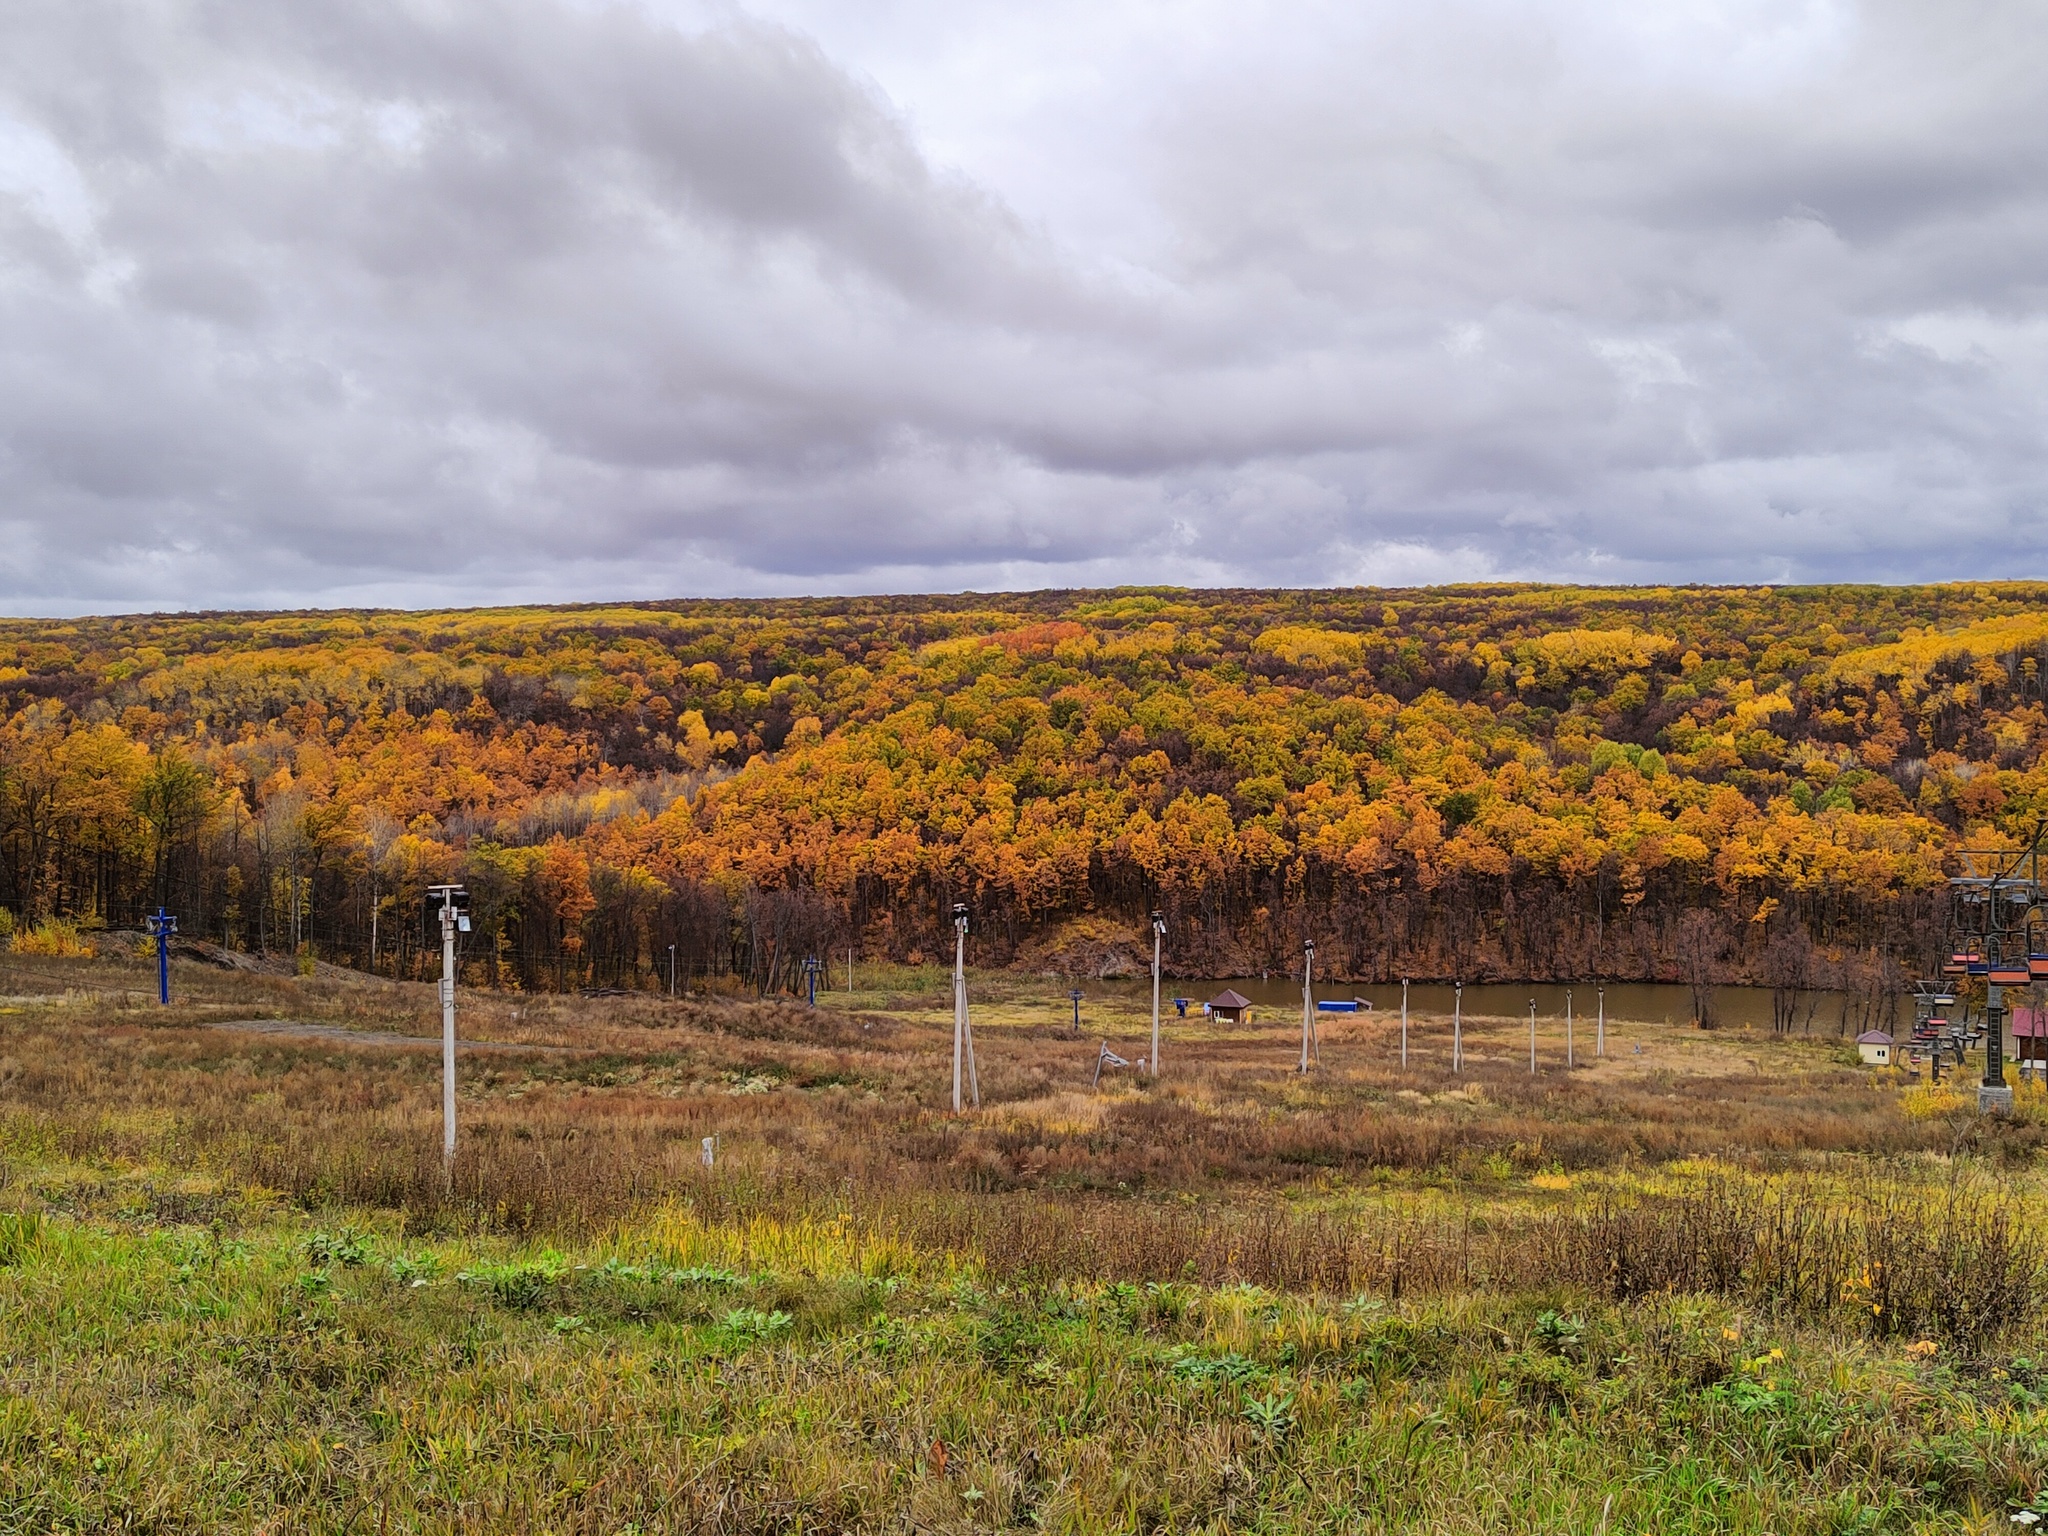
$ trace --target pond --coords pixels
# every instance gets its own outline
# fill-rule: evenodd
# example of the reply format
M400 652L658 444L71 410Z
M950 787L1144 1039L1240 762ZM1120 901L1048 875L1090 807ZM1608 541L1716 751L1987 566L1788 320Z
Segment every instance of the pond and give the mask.
M1560 984L1499 982L1465 984L1462 996L1463 1012L1470 1017L1524 1017L1533 999L1540 1018L1564 1018L1568 996L1575 1017L1592 1020L1603 1005L1607 1019L1684 1024L1693 1020L1692 989L1681 984L1626 982ZM1172 997L1190 998L1189 1014L1199 1014L1201 1004L1229 987L1251 1000L1262 1023L1281 1016L1298 1018L1302 1000L1300 981L1274 977L1196 981L1170 977L1161 983L1162 1012L1173 1017ZM1710 987L1715 1022L1724 1027L1751 1027L1768 1031L1773 1024L1773 994L1770 988L1729 985ZM1834 1035L1859 1018L1855 1002L1845 993L1808 992L1800 994L1798 1016L1801 1025L1810 1017L1812 1034ZM1337 982L1314 986L1317 1001L1368 1001L1376 1012L1398 1012L1402 999L1402 985ZM1410 1013L1450 1015L1454 1005L1454 988L1448 984L1415 982L1407 988ZM1149 998L1150 983L1148 979L1081 982L1085 997ZM1911 1001L1903 996L1895 1000L1891 1028L1911 1023Z

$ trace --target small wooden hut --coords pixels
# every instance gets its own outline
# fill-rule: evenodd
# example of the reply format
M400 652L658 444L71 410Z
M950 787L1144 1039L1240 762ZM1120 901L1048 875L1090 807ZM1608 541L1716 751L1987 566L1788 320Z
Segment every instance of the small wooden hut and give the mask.
M2048 1011L2018 1006L2011 1011L2012 1059L2021 1063L2039 1063L2048 1070Z
M1894 1041L1891 1035L1883 1031L1871 1030L1859 1035L1856 1041L1862 1061L1871 1065L1890 1065Z
M1248 1021L1252 1002L1233 989L1226 989L1208 1004L1208 1011L1213 1018L1224 1022L1239 1023Z

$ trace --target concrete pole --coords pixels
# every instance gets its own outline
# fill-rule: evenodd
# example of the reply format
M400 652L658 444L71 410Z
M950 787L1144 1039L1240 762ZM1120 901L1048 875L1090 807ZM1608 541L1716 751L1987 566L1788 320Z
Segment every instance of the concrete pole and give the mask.
M967 907L957 903L954 910L956 932L954 1068L953 1075L953 1107L956 1114L962 1109L962 1068L964 1063L967 1091L973 1107L979 1109L978 1073L975 1060L964 972L964 943L968 928Z
M1161 1026L1160 1000L1161 966L1164 924L1156 912L1153 916L1153 925L1155 942L1152 970L1152 1012L1151 1067L1152 1076L1156 1079L1160 1072Z
M1596 1057L1604 1057L1604 985L1598 989L1597 995L1598 1001L1598 1020L1596 1028Z
M1314 1026L1313 1017L1312 973L1314 946L1312 941L1306 941L1304 953L1304 991L1301 1051L1299 1071L1306 1075L1311 1069L1310 1055L1312 1034Z
M456 1075L455 968L456 915L452 895L444 898L441 911L443 973L440 986L443 1030L443 1053L444 1169L451 1178L456 1149Z
M1401 1027L1400 1035L1401 1063L1404 1070L1408 1067L1408 998L1409 982L1405 977L1402 982Z
M1533 1078L1537 1073L1537 1051L1536 1002L1532 998L1529 1003L1529 1016L1530 1074Z
M1569 1071L1575 1064L1573 1029L1573 1000L1572 991L1568 987L1566 999L1567 1066Z
M1462 1071L1461 1017L1462 1009L1462 982L1458 981L1454 983L1454 1024L1452 1070L1456 1074Z
M965 925L956 923L956 962L954 983L955 1029L953 1048L952 1109L957 1115L962 1109L962 1078L965 1045L966 1011L964 981L964 949Z

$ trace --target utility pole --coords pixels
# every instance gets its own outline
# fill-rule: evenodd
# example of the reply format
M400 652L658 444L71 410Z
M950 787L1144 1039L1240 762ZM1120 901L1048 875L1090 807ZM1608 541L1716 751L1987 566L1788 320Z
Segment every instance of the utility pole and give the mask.
M1401 1025L1400 1033L1401 1063L1404 1070L1408 1067L1408 1002L1409 980L1404 977L1402 981Z
M439 885L428 888L426 908L430 933L437 927L442 946L443 969L440 987L443 1033L443 1060L444 1176L451 1184L456 1148L455 982L456 935L469 930L468 895L463 886Z
M1462 1072L1462 1051L1461 1028L1462 1004L1462 981L1454 981L1454 1025L1452 1067L1454 1073Z
M1537 1049L1536 1004L1533 998L1529 1002L1529 1018L1530 1074L1532 1078L1537 1075Z
M672 943L667 946L670 960L669 995L672 1000L677 997L677 946Z
M1568 987L1566 995L1567 1066L1569 1071L1575 1064L1573 1030L1573 993Z
M168 965L170 938L177 932L177 917L169 914L160 906L155 913L146 916L149 934L154 937L158 967L160 1005L168 1005L170 1001Z
M1155 1079L1159 1076L1161 1039L1160 992L1162 947L1166 924L1162 913L1155 909L1150 915L1155 940L1152 970L1152 1018L1151 1073Z
M964 943L969 929L969 908L964 904L954 904L952 912L956 934L956 961L954 981L955 1007L955 1025L952 1086L952 1107L956 1114L962 1111L962 1071L964 1066L974 1108L980 1109L978 1076L976 1072L964 972Z
M1604 1057L1604 984L1597 989L1598 1007L1598 1022L1596 1028L1596 1057Z
M1319 1042L1315 1034L1312 974L1315 947L1312 939L1304 940L1304 986L1301 1054L1299 1070L1303 1075L1311 1071L1311 1049L1313 1045L1316 1056L1319 1060Z

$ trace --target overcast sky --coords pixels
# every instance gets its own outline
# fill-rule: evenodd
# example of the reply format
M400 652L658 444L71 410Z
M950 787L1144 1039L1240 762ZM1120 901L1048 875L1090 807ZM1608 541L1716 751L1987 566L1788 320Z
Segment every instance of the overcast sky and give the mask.
M695 0L0 0L0 610L15 612L1012 588L1126 582L1318 585L1521 578L1605 581L1919 579L2048 575L2048 19L2038 0L1904 4L1243 1Z

